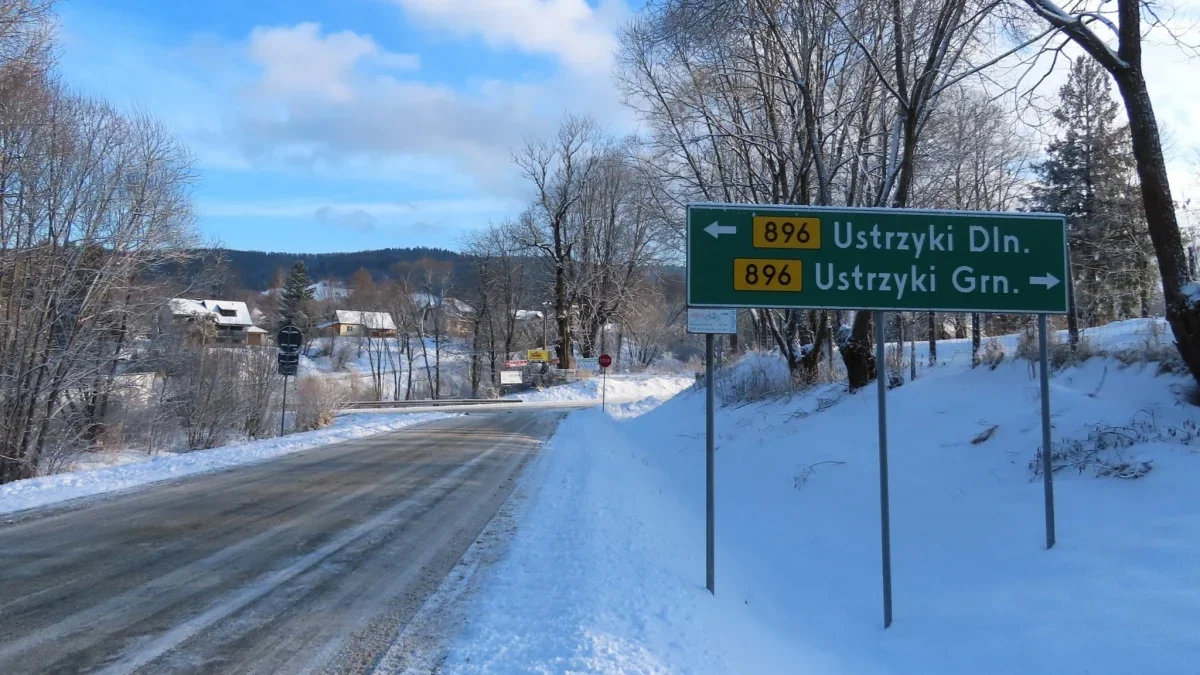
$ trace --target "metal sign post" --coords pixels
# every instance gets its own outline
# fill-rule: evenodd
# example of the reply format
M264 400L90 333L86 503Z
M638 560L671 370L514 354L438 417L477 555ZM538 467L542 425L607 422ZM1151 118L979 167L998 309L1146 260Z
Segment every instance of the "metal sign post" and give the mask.
M1052 468L1051 426L1049 400L1049 388L1047 319L1046 314L1038 314L1040 361L1040 389L1042 436L1042 461L1045 508L1046 549L1053 548L1055 541L1055 523Z
M887 383L885 344L884 313L877 310L874 314L876 345L876 376L878 392L879 473L880 485L882 578L884 625L885 629L892 624L892 597L890 543L890 515L889 492L886 401Z
M714 335L709 332L706 336L706 368L705 379L706 401L706 588L715 596L715 549L714 494L714 361Z
M598 364L600 367L602 374L602 412L606 410L606 393L607 371L612 362L611 356L607 354L602 354L598 359Z
M281 411L280 436L284 436L285 430L287 389L288 376L294 376L298 373L299 352L303 342L303 333L295 326L289 324L280 329L276 340L277 350L277 367L279 374L284 377L283 397Z
M706 588L715 595L715 527L714 504L715 482L714 394L715 390L714 374L715 362L714 346L715 334L737 334L737 308L709 309L697 309L689 307L687 311L687 333L692 334L704 334L706 342L705 372L706 412Z
M280 433L281 438L285 433L285 427L287 392L288 376L284 374L284 379L283 394L281 410Z

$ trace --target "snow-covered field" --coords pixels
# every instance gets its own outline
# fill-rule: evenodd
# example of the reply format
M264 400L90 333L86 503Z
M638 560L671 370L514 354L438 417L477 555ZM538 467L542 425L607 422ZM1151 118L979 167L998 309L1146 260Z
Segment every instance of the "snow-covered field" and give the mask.
M969 369L958 344L942 343L938 365L889 395L892 535L895 624L882 629L875 388L841 397L829 386L795 398L722 409L717 418L716 497L716 596L705 591L703 395L689 392L625 420L593 410L571 414L521 482L520 525L499 562L481 572L463 610L470 619L452 644L444 673L891 673L908 674L1071 673L1195 673L1200 662L1200 520L1197 408L1186 401L1193 387L1185 377L1157 375L1155 364L1124 366L1112 358L1097 358L1054 374L1051 393L1054 439L1108 447L1097 455L1110 463L1152 460L1152 472L1136 481L1096 476L1095 466L1056 473L1058 544L1044 551L1042 483L1029 469L1040 442L1038 382L1027 362L1009 358L996 369ZM1151 335L1142 321L1095 330L1091 338L1109 347L1139 345ZM974 445L971 441L994 426L992 436Z
M440 412L409 415L349 415L339 417L331 427L322 430L186 453L166 453L153 456L124 454L121 463L111 466L64 473L14 482L0 486L0 514L45 506L72 499L132 488L151 483L266 461L283 455L390 431L446 416Z
M670 398L684 389L693 385L695 381L694 375L621 375L608 377L606 386L600 376L582 380L569 384L550 387L540 390L524 392L505 397L532 402L562 402L586 400L600 400L602 393L602 387L606 387L606 398L613 401L633 401L654 397L660 399Z
M420 343L413 345L415 357L410 374L407 358L402 353L402 341L394 338L368 340L352 337L327 338L316 338L307 355L301 355L298 374L302 377L317 376L353 384L354 379L361 388L370 386L373 371L383 372L383 394L386 399L392 397L394 388L398 385L402 394L408 388L408 379L411 374L417 395L427 396L426 355L431 373L437 362L436 346L432 337L425 339L426 352L422 353ZM445 337L441 345L441 390L457 397L469 386L469 348L463 340Z

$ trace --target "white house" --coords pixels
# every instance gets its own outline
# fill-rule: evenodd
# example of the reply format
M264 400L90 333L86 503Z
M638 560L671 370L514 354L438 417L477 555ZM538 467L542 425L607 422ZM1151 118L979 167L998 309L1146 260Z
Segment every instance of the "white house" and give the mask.
M266 342L266 330L255 327L249 310L245 302L218 300L199 300L180 298L170 300L171 313L175 320L188 323L211 322L215 335L213 339L216 344L243 346L263 346ZM212 334L202 329L199 334L203 340L207 340Z
M323 335L334 337L359 337L363 336L378 337L396 337L397 329L392 317L388 312L370 312L350 310L336 310L336 321L324 323L318 326Z
M440 330L447 335L463 337L471 334L471 317L474 311L472 306L458 299L450 297L440 298L434 295L419 292L411 294L412 300L420 312L424 331L431 334L437 329L436 322L439 317L442 324ZM435 310L440 307L442 310L440 318Z

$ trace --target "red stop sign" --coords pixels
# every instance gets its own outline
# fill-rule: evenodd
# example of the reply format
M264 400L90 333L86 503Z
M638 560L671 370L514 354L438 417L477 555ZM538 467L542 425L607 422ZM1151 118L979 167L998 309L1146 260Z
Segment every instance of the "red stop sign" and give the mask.
M606 368L610 366L612 362L611 356L607 354L602 354L598 360L599 364L602 368Z

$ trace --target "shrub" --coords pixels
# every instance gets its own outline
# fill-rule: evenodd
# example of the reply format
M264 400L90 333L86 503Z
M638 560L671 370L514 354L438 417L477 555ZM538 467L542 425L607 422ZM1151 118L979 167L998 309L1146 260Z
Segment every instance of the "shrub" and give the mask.
M1074 348L1067 342L1062 341L1057 331L1050 329L1047 334L1047 356L1051 369L1060 369L1070 365L1080 364L1095 356L1104 354L1087 336L1081 335ZM1028 327L1019 335L1016 351L1016 357L1035 363L1040 360L1040 352L1037 327Z
M344 342L333 347L331 357L331 365L333 370L338 371L344 370L347 364L354 359L355 348L351 345Z
M986 342L980 356L980 362L987 365L989 369L994 370L1003 362L1007 355L1007 351L1003 343L999 339L992 338Z
M318 429L328 426L333 422L337 411L346 404L348 393L347 388L326 378L316 376L300 379L297 388L296 404L293 411L294 417L294 429L298 431L306 431Z
M312 358L318 358L332 355L334 338L317 339L312 342L308 355Z
M1165 323L1157 321L1150 321L1147 325L1144 338L1139 345L1117 351L1113 356L1126 365L1130 365L1138 363L1158 363L1158 374L1167 373L1186 373L1187 369L1179 353L1168 332L1168 328Z
M716 382L716 394L724 405L753 402L790 395L794 390L793 382L785 361L780 357L754 353L745 355L730 367L718 370L715 376Z

